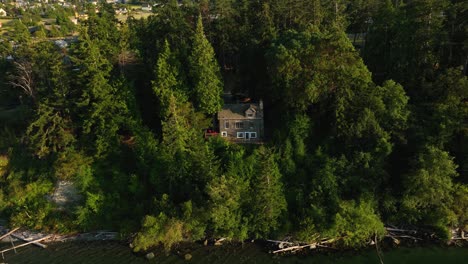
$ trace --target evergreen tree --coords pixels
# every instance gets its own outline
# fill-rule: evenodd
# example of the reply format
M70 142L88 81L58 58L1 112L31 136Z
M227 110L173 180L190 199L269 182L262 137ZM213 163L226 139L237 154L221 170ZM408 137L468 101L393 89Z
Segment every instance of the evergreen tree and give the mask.
M14 40L21 44L27 45L30 42L31 38L28 27L21 21L23 20L15 20L14 23L13 28L14 32L13 39Z
M213 114L219 111L222 106L222 100L221 96L223 91L223 85L220 74L219 66L216 60L213 48L205 36L201 16L199 16L197 22L195 33L193 40L192 52L189 59L190 63L190 74L193 86L193 96L196 108L207 114Z
M420 85L427 78L432 79L440 64L441 52L447 36L443 31L443 24L445 19L443 15L448 6L448 0L414 0L402 5L395 5L389 2L382 6L370 27L364 51L364 57L371 70L386 79L392 79L403 84L409 94L416 100L421 99Z
M182 97L182 85L179 78L179 70L176 64L176 61L171 52L168 41L166 39L164 46L163 52L159 56L156 65L155 73L156 77L153 83L153 91L158 97L161 109L160 117L163 120L171 113L169 107L170 102L171 98L174 94L180 94Z
M249 222L250 228L250 232L256 237L263 237L278 229L282 220L281 216L286 211L287 207L281 178L281 174L275 159L275 154L270 150L264 147L261 147L255 151L256 164L251 182L251 189L252 203L250 209L250 218Z
M85 22L87 33L90 39L98 46L100 51L103 56L113 64L113 63L117 61L119 37L119 32L117 26L118 21L115 17L115 12L111 4L103 3L99 7L99 13L94 12L95 8L96 7L92 7L89 11L89 18Z
M212 223L212 227L216 236L234 238L242 240L246 238L247 234L247 230L243 229L242 223L243 219L242 203L243 201L242 191L246 186L245 181L235 176L230 175L226 176L216 177L207 187L211 202L210 215Z
M117 133L123 125L128 117L128 110L124 100L121 96L119 89L110 84L109 78L112 67L110 63L101 52L98 46L84 31L77 52L76 62L79 69L77 78L77 82L80 86L77 106L79 107L78 114L81 121L82 132L86 137L85 142L90 143L94 145L93 152L96 156L100 156L119 145Z

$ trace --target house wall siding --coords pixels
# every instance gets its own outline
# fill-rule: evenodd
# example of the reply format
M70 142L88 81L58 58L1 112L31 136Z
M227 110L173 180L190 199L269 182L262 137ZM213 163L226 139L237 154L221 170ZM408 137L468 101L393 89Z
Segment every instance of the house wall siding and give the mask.
M251 139L254 140L259 140L264 137L263 136L263 120L261 119L255 119L248 118L244 119L220 119L219 122L219 129L220 133L225 132L227 132L227 137L225 138L232 139L237 139L237 133L240 132L255 132L257 135L256 139ZM243 128L236 128L236 122L242 122L243 124ZM229 128L226 128L225 125L226 122L229 122Z

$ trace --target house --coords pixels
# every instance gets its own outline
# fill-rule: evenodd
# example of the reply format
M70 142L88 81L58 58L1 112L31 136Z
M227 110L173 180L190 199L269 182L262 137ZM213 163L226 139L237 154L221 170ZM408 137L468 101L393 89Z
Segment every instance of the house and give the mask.
M7 16L7 15L6 11L2 8L0 8L0 17L4 17Z
M78 25L78 19L74 17L69 17L70 21L75 25Z
M248 143L256 143L261 142L264 136L264 123L263 102L260 100L259 104L250 103L225 104L222 110L217 115L217 123L219 130L220 136L230 141Z
M127 8L123 7L124 8L120 8L116 10L116 14L127 14L128 12Z
M144 3L143 5L142 3L141 10L144 11L150 11L152 10L152 6L150 4L146 3Z
M58 39L60 40L55 40L54 43L56 46L62 49L64 49L68 47L68 43L64 40L62 39Z

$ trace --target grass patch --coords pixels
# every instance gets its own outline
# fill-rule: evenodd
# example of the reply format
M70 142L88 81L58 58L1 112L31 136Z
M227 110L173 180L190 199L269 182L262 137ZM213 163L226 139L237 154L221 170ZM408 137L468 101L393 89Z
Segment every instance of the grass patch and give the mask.
M153 14L151 13L136 12L132 12L131 11L130 16L132 16L137 20L141 19L142 18L146 18ZM120 14L115 17L121 22L126 22L128 15L126 14Z
M9 25L13 19L4 18L0 18L0 23L2 23L2 27L4 27L9 26Z
M0 22L2 25L2 27L0 29L0 36L6 33L11 31L12 29L12 23L13 19L9 18L0 18Z
M7 166L9 162L8 156L4 155L0 155L0 176L2 176L6 171Z

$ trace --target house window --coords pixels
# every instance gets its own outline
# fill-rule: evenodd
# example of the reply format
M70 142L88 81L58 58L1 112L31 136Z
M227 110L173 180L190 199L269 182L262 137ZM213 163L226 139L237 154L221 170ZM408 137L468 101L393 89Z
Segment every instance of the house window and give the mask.
M238 129L243 129L244 127L244 123L242 122L235 122L235 128Z
M248 126L250 129L254 129L254 122L248 122Z
M229 121L225 121L224 124L225 129L229 129Z
M237 138L244 138L244 132L237 132Z
M227 137L227 131L222 131L221 134L222 137Z
M247 113L247 117L253 117L253 113Z
M250 138L257 138L257 133L255 132L250 132Z

